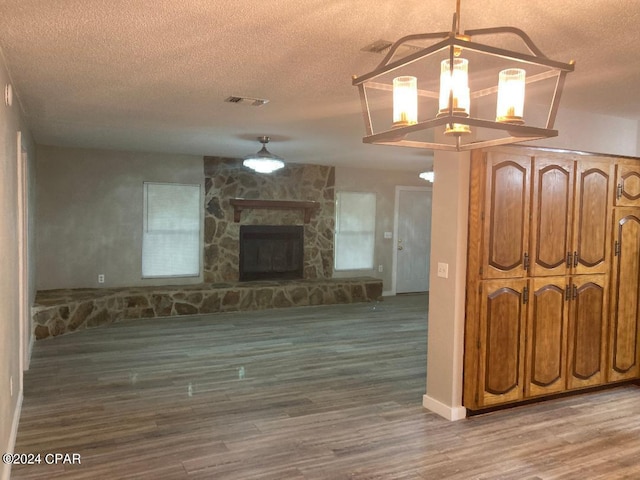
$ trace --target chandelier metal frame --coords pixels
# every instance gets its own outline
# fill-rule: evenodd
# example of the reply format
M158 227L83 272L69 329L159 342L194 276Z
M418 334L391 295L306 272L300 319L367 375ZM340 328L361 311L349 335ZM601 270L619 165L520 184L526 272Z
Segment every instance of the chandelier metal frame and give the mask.
M372 71L363 75L353 77L352 84L358 88L365 127L364 143L453 151L461 151L558 136L554 126L565 81L566 75L574 70L575 62L564 63L550 59L540 51L525 32L515 27L496 27L466 30L459 34L460 0L458 0L451 31L408 35L395 42L379 65ZM380 131L374 130L369 99L369 89L392 92L392 84L379 80L382 76L411 64L436 55L444 59L448 58L451 65L461 51L477 52L520 64L536 65L546 71L527 77L526 84L556 78L555 87L544 127L494 121L469 115L463 116L454 110L452 98L449 102L448 112L442 112L433 118L405 126L398 126ZM414 140L408 138L411 134L425 130L455 125L459 124L502 131L506 136L484 140L459 134L449 135L449 142ZM518 52L476 42L471 38L498 34L509 34L517 36L524 44L528 53ZM435 44L421 49L398 60L393 61L400 48L418 40L438 40ZM471 100L498 93L498 85L470 92ZM418 90L418 96L438 99L439 91ZM447 57L442 52L447 50Z

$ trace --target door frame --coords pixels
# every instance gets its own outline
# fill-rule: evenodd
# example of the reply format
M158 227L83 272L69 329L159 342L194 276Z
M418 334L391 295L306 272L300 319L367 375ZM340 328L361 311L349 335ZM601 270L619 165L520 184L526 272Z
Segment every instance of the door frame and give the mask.
M422 187L397 185L395 188L394 210L393 240L391 245L392 251L392 282L390 295L396 295L397 283L397 245L398 231L399 203L400 191L425 191L432 192L433 190L432 186L426 186Z
M29 221L28 176L28 153L23 141L22 131L18 131L16 149L17 193L17 223L18 245L18 297L19 304L18 308L19 320L20 348L20 361L21 371L29 370L32 348L34 340L31 327L29 280Z

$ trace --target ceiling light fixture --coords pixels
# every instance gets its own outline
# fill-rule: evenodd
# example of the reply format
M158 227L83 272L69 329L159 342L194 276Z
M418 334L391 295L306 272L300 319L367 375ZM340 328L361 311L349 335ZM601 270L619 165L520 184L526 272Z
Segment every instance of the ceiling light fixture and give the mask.
M271 173L284 167L284 163L282 158L269 152L266 147L266 144L270 141L270 137L266 136L262 136L257 138L263 145L261 150L255 154L244 157L243 161L243 165L259 173Z
M410 35L403 37L393 44L379 66L370 73L353 77L353 85L359 89L366 132L363 142L367 143L455 151L467 150L557 136L559 131L553 129L566 76L574 70L574 62L564 63L549 59L533 43L526 33L514 27L498 27L469 30L460 33L460 0L456 0L456 10L451 31ZM493 36L499 43L506 38L503 34L515 35L523 42L527 52L523 53L471 41L473 36ZM407 51L408 42L421 42L426 40L438 42L395 60L401 50ZM530 102L526 118L524 111L525 85ZM384 125L383 129L374 130L374 123Z
M434 172L432 171L426 171L419 174L419 178L420 178L431 183L435 182L434 181Z

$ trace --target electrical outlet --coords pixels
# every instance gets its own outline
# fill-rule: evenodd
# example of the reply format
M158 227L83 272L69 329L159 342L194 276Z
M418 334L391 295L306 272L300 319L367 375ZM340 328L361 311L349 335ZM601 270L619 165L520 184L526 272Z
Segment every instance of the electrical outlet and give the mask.
M103 274L98 274L98 282L99 284L103 284L105 281L105 275Z
M383 265L381 264L379 265L378 266L378 272L383 272Z
M437 276L443 278L448 278L448 264L439 262L438 265L437 272Z

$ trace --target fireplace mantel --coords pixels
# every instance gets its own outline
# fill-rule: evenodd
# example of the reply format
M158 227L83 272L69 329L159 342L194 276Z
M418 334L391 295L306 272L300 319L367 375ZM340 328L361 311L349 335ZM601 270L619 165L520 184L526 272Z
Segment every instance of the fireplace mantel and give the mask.
M313 201L298 201L276 200L266 200L250 199L235 198L228 200L234 209L234 222L240 222L241 214L242 210L249 209L286 209L290 210L294 209L303 210L304 214L304 224L309 223L313 212L320 207L319 202Z

